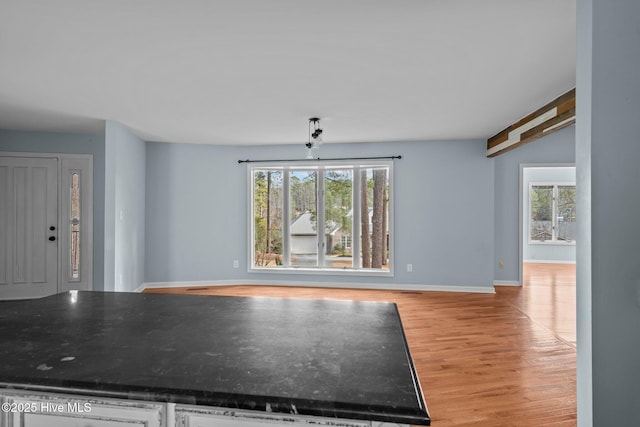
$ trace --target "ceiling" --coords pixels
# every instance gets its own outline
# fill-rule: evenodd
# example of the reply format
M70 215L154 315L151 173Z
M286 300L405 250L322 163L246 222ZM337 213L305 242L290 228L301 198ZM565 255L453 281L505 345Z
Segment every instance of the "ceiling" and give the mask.
M99 132L105 119L120 121L144 140L231 145L283 144L307 141L307 118L320 116L325 142L365 142L487 138L575 86L575 0L177 0L0 0L0 128L76 132Z

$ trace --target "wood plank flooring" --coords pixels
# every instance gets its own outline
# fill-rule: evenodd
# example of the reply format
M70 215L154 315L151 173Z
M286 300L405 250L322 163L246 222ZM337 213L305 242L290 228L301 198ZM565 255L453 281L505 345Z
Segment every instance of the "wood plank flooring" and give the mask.
M555 333L558 337L576 348L576 273L575 264L525 263L523 267L523 281L525 285L521 288L517 287L506 287L499 290L501 296L506 298L535 321L540 323Z
M521 288L498 288L494 294L392 291L264 286L234 286L191 288L152 289L144 292L219 295L342 299L395 302L398 306L411 352L434 427L462 426L576 426L575 325L575 295L573 299L573 333L570 315L564 315L571 310L570 291L571 269L556 267L555 275L543 271L549 264L525 267L525 285ZM552 298L560 295L567 299L554 303Z

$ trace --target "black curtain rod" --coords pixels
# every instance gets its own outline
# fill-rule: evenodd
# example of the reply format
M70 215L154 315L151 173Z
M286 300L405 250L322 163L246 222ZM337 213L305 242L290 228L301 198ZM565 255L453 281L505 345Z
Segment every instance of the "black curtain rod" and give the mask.
M362 157L340 158L330 158L324 159L318 158L306 159L289 159L267 160L238 160L238 164L247 163L259 163L282 162L302 162L325 161L329 161L352 160L365 160L400 159L403 157L401 156L382 156L378 157Z

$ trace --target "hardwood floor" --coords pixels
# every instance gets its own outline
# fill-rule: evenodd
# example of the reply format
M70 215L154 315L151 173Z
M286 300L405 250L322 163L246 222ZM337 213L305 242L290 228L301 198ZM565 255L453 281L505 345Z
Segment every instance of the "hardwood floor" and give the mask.
M576 276L575 264L525 263L523 267L523 288L507 287L499 289L500 295L506 298L519 309L531 317L533 321L538 322L555 333L557 337L565 341L575 348L576 344Z
M494 294L392 291L249 286L155 289L144 291L186 294L345 299L395 302L398 306L411 352L434 426L576 426L575 325L575 297L573 297L573 319L570 314L571 269L546 264L527 266L525 270L525 285L521 288L498 288Z

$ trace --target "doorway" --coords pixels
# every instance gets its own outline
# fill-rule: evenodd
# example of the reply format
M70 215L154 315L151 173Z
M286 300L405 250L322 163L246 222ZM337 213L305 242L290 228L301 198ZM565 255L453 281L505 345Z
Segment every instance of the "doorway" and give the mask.
M575 276L576 250L576 219L575 164L531 164L520 166L520 198L519 237L520 243L519 254L522 309L539 322L554 332L558 338L575 348L576 344L576 280Z
M576 234L576 174L574 166L555 166L551 167L524 167L523 172L523 180L521 189L523 205L521 221L523 225L521 231L523 262L575 264Z
M92 155L72 155L21 153L4 153L0 154L0 299L21 299L42 297L73 289L92 290L92 210L93 198Z

